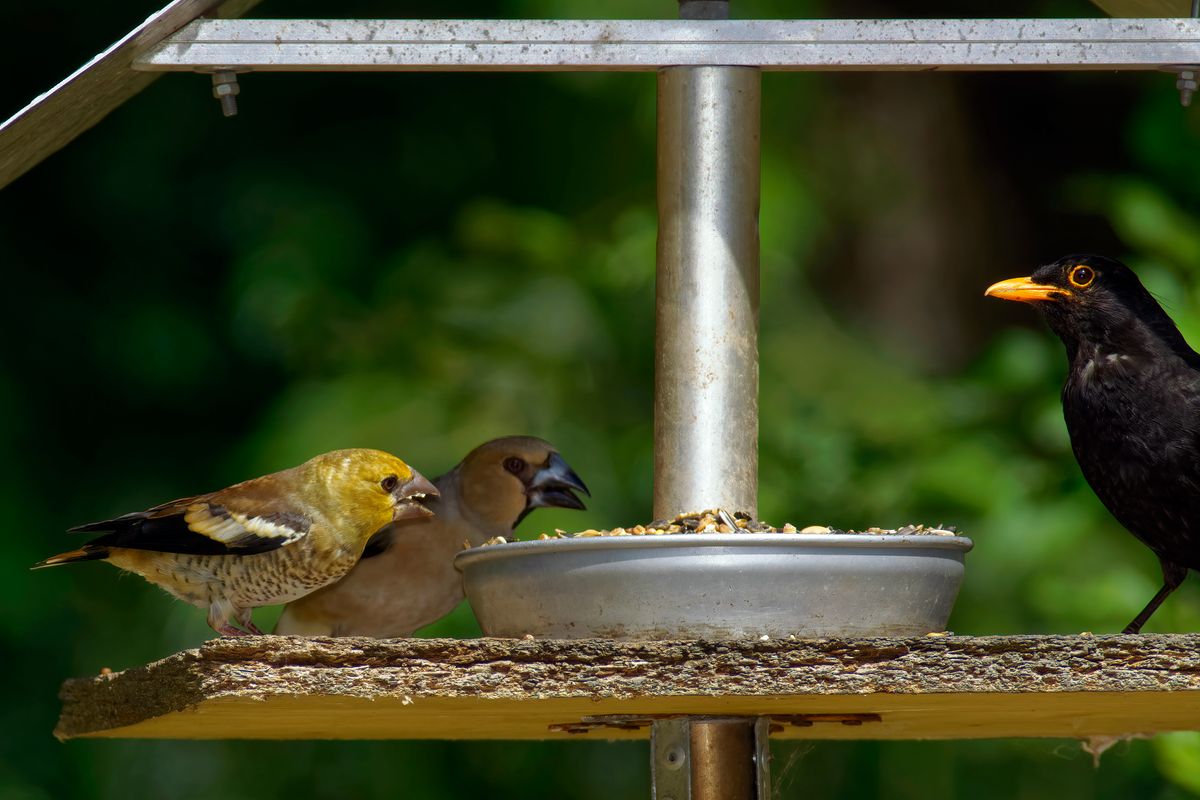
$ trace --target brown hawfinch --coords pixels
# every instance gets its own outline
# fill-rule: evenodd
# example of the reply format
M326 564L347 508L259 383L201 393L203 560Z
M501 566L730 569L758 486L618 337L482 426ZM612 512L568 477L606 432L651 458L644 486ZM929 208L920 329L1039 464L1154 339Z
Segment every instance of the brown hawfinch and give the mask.
M588 493L587 487L551 444L538 438L518 436L492 440L474 449L454 469L435 480L440 497L426 501L435 517L392 524L372 539L358 565L342 580L288 605L273 632L286 635L370 636L380 638L403 637L451 612L464 597L461 576L452 565L455 555L467 545L476 546L496 536L511 536L513 529L530 512L538 507L585 508L573 491Z

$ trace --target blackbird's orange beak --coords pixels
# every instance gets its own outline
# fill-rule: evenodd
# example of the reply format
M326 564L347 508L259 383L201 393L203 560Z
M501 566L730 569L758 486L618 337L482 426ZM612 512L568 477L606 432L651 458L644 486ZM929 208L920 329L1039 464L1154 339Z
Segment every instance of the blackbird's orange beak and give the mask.
M1036 283L1029 277L1023 277L1000 281L990 286L985 292L985 296L996 297L1002 299L1030 303L1058 299L1067 295L1062 288L1050 285Z

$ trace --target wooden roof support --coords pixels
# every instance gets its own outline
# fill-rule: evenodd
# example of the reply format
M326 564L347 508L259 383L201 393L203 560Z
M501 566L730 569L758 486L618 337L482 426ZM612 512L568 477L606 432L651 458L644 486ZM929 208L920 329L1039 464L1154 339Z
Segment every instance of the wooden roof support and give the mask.
M154 81L158 74L134 71L131 67L134 57L200 16L238 17L256 5L260 0L174 0L128 34L0 125L0 188L4 187L47 157L63 147Z
M58 737L317 739L462 739L645 738L652 718L678 715L773 716L776 735L789 738L888 739L1117 736L1200 728L1200 635L932 637L904 639L701 642L653 642L406 639L392 640L259 637L214 640L144 667L65 683Z

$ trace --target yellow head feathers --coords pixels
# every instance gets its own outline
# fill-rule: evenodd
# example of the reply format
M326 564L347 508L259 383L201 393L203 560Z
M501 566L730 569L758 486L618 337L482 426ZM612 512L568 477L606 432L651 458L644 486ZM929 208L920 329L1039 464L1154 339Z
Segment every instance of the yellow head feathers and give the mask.
M431 513L419 502L426 497L439 495L436 487L402 460L387 452L370 449L344 449L319 455L297 468L313 484L323 486L331 503L335 505L339 516L354 520L360 536L369 536L392 521L427 516Z

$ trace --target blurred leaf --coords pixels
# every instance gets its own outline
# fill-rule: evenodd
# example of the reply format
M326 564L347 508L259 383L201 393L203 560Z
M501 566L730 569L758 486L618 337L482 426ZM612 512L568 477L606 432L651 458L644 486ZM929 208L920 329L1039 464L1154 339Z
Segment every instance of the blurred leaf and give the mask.
M1162 734L1153 741L1156 760L1166 777L1193 795L1200 796L1200 733L1196 732Z

